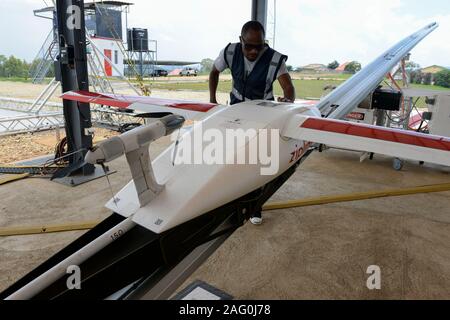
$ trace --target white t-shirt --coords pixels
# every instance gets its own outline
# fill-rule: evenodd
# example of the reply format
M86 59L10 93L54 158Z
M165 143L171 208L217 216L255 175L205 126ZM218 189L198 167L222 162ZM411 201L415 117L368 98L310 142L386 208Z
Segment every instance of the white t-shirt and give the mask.
M225 48L223 49L222 49L219 55L216 59L214 63L215 68L220 72L221 72L228 68L226 62L224 58L224 52ZM255 61L249 61L244 55L244 63L246 73L247 71L247 76L252 71L255 65L260 58L267 49L267 47L260 52L260 53L258 57ZM282 75L288 73L285 62L284 58L279 69L276 77L277 79Z

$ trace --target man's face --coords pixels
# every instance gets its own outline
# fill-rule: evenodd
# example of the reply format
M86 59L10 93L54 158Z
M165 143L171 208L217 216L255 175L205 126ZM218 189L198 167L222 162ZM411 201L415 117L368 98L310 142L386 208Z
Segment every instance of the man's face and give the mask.
M242 50L245 57L250 61L255 61L260 53L264 48L264 37L262 32L254 30L250 30L240 37L241 42L242 46Z

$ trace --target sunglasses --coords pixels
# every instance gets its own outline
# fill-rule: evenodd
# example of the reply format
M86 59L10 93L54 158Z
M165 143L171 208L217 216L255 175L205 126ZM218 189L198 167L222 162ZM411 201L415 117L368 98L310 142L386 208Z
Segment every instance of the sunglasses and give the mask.
M244 49L247 51L255 50L257 51L261 51L264 47L264 43L258 44L250 44L246 43L244 39L241 36L241 40L243 44Z

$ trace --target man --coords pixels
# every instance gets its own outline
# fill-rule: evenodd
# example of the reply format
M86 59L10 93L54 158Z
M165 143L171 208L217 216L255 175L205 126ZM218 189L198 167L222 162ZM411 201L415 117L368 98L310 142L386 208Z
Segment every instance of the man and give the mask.
M214 63L209 79L210 103L217 103L216 95L219 77L219 74L227 68L231 70L233 82L230 97L230 103L231 105L248 100L274 100L273 89L273 82L278 79L283 91L284 96L278 98L278 102L293 102L295 99L295 90L285 64L287 56L281 54L269 47L265 42L265 32L263 26L257 21L249 21L243 25L241 32L240 42L229 44L223 49ZM258 225L262 223L261 209L250 218L251 223Z
M284 97L279 97L277 101L284 102L293 102L295 99L295 90L285 64L287 56L281 54L270 48L265 42L265 32L263 26L257 21L248 21L242 28L240 42L227 45L221 52L215 61L209 78L210 103L217 103L216 94L218 83L220 73L228 68L231 70L233 81L233 87L230 96L230 105L248 100L264 99L265 100L274 100L273 91L273 83L277 78L283 90Z

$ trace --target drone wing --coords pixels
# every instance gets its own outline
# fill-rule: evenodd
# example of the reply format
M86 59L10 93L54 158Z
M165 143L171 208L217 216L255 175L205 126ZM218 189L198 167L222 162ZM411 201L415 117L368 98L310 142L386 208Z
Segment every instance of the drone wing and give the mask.
M425 134L409 131L386 128L372 125L356 123L333 119L296 115L291 118L282 131L282 136L290 138L355 150L370 152L407 159L428 162L448 166L450 166L450 139L446 137Z
M384 78L386 74L390 72L399 61L403 58L420 42L428 35L438 27L438 23L431 23L413 34L402 40L389 49L368 65L326 96L321 99L317 107L323 114L327 114L334 109L332 113L327 116L327 118L336 119L341 119L349 113L371 93L376 89L379 84Z
M181 115L188 119L195 119L199 117L219 106L215 104L195 101L168 99L157 98L153 97L141 96L124 95L104 93L98 93L86 91L68 91L61 96L63 99L87 103L91 103L105 105L115 107L120 109L133 111L139 113L172 113Z

